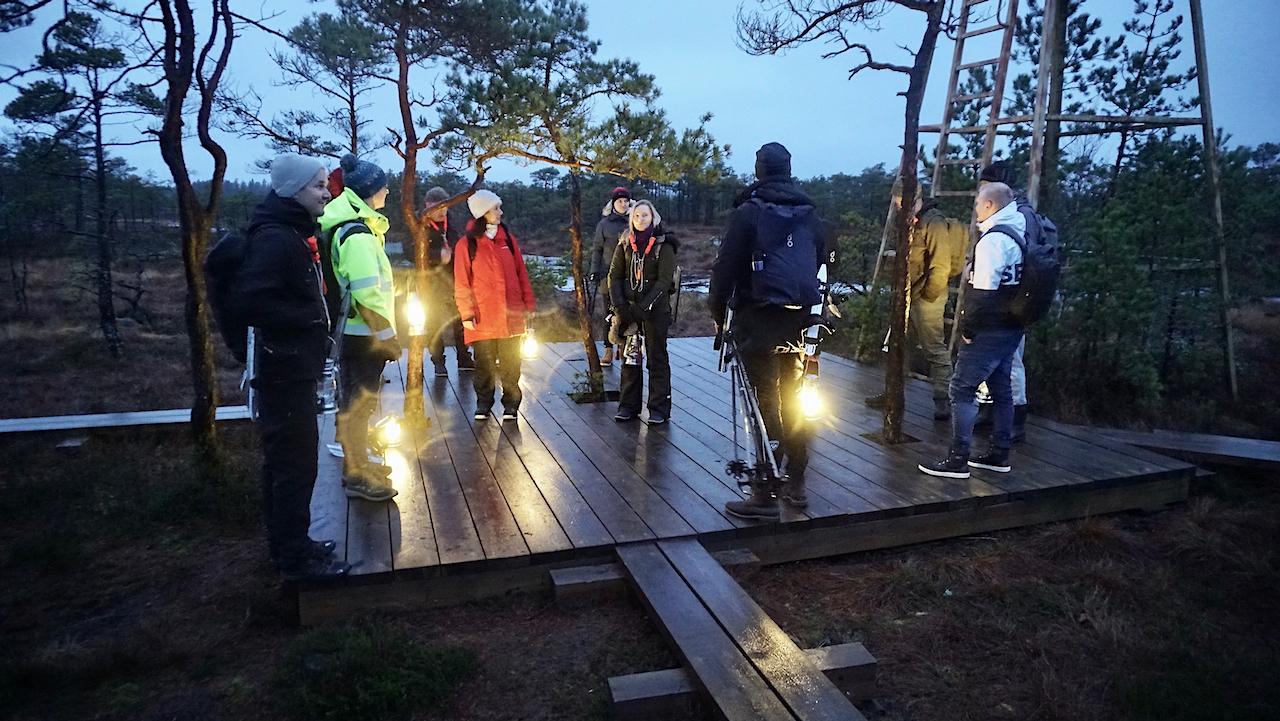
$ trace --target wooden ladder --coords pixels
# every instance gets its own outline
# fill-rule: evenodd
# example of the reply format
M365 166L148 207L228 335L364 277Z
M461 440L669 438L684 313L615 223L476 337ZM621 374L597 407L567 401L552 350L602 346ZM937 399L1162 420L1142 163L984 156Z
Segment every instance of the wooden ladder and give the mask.
M1000 117L1011 51L1017 24L1018 0L964 0L960 15L942 123L935 126L921 126L920 132L938 132L939 138L930 198L976 195L976 186L963 189L943 189L944 169L949 166L967 166L986 167L992 160L998 127L1010 121ZM972 61L965 59L966 40L995 32L1003 32L1000 54L996 57ZM991 90L968 95L959 95L962 73L982 67L995 67ZM990 107L986 123L972 126L952 127L958 115L957 106L990 98ZM983 134L983 146L979 157L948 157L948 141L951 134L960 136ZM895 257L896 250L888 246L894 206L891 201L870 287L875 288L886 259ZM998 6L990 16L1003 19L971 29L974 7L984 6L979 11L985 13L994 2ZM963 284L961 282L957 307L963 296ZM895 187L895 194L901 191Z

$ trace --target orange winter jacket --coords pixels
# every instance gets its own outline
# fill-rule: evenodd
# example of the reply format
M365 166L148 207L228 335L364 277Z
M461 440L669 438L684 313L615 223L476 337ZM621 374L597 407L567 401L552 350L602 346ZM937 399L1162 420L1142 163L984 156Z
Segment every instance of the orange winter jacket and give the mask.
M459 240L454 260L455 297L461 321L473 320L476 328L464 330L466 343L519 336L525 332L525 314L534 312L536 304L525 263L515 238L503 224L499 224L497 235L491 240L478 230L474 221L467 225L466 234Z

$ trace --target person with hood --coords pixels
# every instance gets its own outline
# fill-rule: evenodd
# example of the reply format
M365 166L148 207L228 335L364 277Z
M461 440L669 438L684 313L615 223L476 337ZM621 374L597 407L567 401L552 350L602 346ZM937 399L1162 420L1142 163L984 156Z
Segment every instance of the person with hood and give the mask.
M455 300L463 324L465 339L475 350L476 369L473 379L477 405L474 416L477 421L491 418L498 380L502 388L503 421L516 421L523 396L519 385L521 374L521 341L536 305L526 266L516 238L502 221L502 199L490 190L481 189L468 198L468 208L473 218L458 243L454 261Z
M330 322L323 294L323 279L316 240L317 221L329 199L324 165L315 158L289 154L275 158L271 166L271 190L254 211L247 235L246 252L235 278L234 292L229 300L236 314L254 329L256 378L252 379L259 406L258 426L263 450L262 484L263 506L271 556L287 580L332 578L345 575L351 567L331 555L336 545L332 540L314 541L309 536L311 498L317 474L318 437L316 419L316 390L328 351Z
M447 377L444 335L446 331L451 332L459 371L474 371L474 362L467 346L461 321L454 296L454 267L453 250L458 240L458 232L449 226L448 209L442 204L451 197L443 187L436 186L427 191L425 198L427 209L427 261L428 275L427 344L436 377Z
M969 238L968 226L959 220L947 217L933 200L926 202L921 194L917 194L910 234L908 269L910 308L909 316L911 341L923 351L927 360L934 401L934 419L941 421L950 418L949 386L952 372L952 362L944 331L944 317L950 277L960 275ZM880 409L885 408L886 396L882 393L865 399L868 406Z
M343 483L346 496L378 502L390 500L398 493L390 484L390 467L369 461L368 426L383 384L382 375L386 363L398 361L401 351L394 323L394 284L391 264L385 250L385 236L390 222L381 212L388 194L386 173L377 166L348 154L341 159L343 192L327 205L319 226L328 239L334 274L341 288L351 295L340 356L342 401L337 420L337 436L343 450Z
M649 200L639 200L631 206L628 215L628 227L617 242L609 268L608 285L614 320L609 344L621 343L632 332L639 332L644 340L644 351L649 376L648 425L659 425L668 422L671 410L671 374L667 338L672 319L671 297L678 244L662 225L662 218ZM643 388L643 370L637 365L630 365L624 358L620 379L620 397L615 421L626 422L639 417Z
M969 478L970 466L999 472L1009 472L1013 408L1010 374L1013 358L1023 339L1024 331L1022 324L1009 308L1016 297L1023 267L1023 255L1020 245L1027 221L1018 210L1012 190L1003 183L989 183L980 188L975 201L975 216L980 234L968 273L964 304L958 316L960 337L959 350L951 385L953 435L948 457L937 462L918 465L919 470L930 475L952 478ZM976 400L979 384L987 383L993 400L993 427L989 450L978 456L970 458L971 437L978 412Z
M756 153L755 170L757 180L737 196L711 272L709 303L718 331L723 331L729 305L734 309L733 333L747 377L755 391L768 435L777 442L784 478L778 496L796 508L807 507L806 473L812 429L805 423L798 396L803 374L803 331L810 321L810 305L821 300L816 274L823 263L830 263L829 237L810 199L798 189L791 175L791 155L783 145L775 142L764 144ZM807 298L756 297L754 277L770 263L762 248L766 242L790 242L766 236L781 218L791 218L793 230L813 239L814 253L811 266L806 258L789 267L796 275L788 279L792 287L805 289ZM726 503L726 511L738 517L757 519L778 519L780 510L773 488L754 484L749 499Z
M628 213L632 200L630 190L624 187L616 187L611 192L610 202L602 209L602 218L597 224L593 238L592 260L591 269L588 280L593 290L597 289L602 280L607 280L607 275L610 269L612 257L622 235L628 229ZM600 361L607 365L614 361L615 345L609 338L610 324L606 322L604 327L605 349ZM606 300L611 298L609 288L605 286L603 290Z

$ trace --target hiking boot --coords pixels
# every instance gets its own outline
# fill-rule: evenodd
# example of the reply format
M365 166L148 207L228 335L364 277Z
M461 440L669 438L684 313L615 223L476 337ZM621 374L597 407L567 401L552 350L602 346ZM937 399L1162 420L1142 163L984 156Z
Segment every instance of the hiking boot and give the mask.
M351 567L344 561L333 558L320 558L304 556L282 559L278 565L280 571L286 581L325 580L339 578L347 575Z
M398 492L388 484L357 475L343 478L344 490L346 496L350 498L358 498L375 502L381 502L388 501L396 496Z
M614 419L616 422L623 423L631 421L637 418L637 414L629 410L621 409L615 414Z
M504 409L502 417L502 421L514 421L518 420L518 409L511 408L509 409Z
M435 377L448 377L448 370L444 358L439 360L433 360L434 370Z
M606 365L611 365L614 360L614 349L612 345L608 345L600 359L601 364Z
M778 520L780 516L780 509L778 501L762 484L753 483L751 496L745 500L727 502L724 507L728 513L739 518L759 520Z
M668 422L668 417L663 414L659 413L650 412L648 418L645 420L646 424L653 426L656 425L662 425Z
M1002 473L1006 473L1011 470L1011 466L1009 462L1009 451L1006 449L1001 449L991 448L986 452L976 457L969 459L968 465L972 467L989 470Z
M460 353L458 359L458 367L459 371L464 371L469 372L475 370L475 362L472 356L468 353Z
M478 408L473 415L474 420L481 421L488 420L491 416L491 409L485 408Z
M878 410L884 410L887 405L887 397L885 393L881 393L864 399L864 403L870 408Z
M934 476L950 478L965 479L970 477L968 454L960 452L953 448L945 459L937 462L925 464L918 464L918 468L921 472Z
M1013 424L1011 431L1011 441L1014 443L1020 443L1025 440L1027 412L1027 404L1014 406Z
M951 412L949 400L945 398L934 398L934 408L933 417L935 421L942 421L949 420L951 416Z
M787 476L784 481L780 497L785 502L796 508L802 509L808 507L808 501L806 489L806 482L804 476L799 476L795 477Z

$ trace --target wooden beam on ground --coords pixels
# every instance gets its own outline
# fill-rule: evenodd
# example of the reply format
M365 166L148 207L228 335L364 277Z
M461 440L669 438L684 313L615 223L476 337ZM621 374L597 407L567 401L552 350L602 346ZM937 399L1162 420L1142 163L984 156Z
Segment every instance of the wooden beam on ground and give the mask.
M611 718L617 721L648 721L655 718L694 718L698 708L697 687L692 675L685 668L675 668L608 678ZM871 699L876 693L876 660L861 643L848 643L806 650L806 656L846 697L855 702Z
M191 422L191 409L168 409L164 410L140 411L24 418L0 419L0 434L8 433L41 432L66 430L178 424ZM247 406L221 406L216 410L215 421L241 421L250 419Z
M1111 439L1189 461L1241 467L1268 469L1280 469L1280 442L1218 435L1156 430L1147 432L1112 429L1092 429Z
M556 600L563 603L625 593L627 589L627 574L621 563L611 563L554 569L550 573L551 581ZM721 565L752 568L760 566L759 558L748 549L729 549L711 554Z

